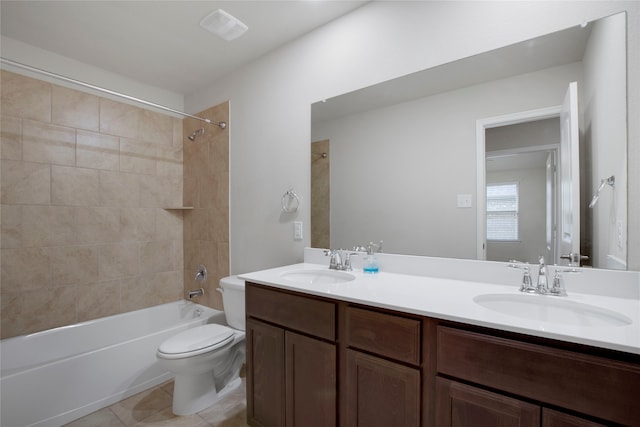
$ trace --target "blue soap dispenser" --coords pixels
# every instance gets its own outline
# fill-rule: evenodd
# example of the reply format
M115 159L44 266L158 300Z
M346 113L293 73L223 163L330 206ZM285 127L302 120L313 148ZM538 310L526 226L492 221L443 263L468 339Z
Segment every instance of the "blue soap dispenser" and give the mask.
M363 272L369 274L375 274L379 272L379 264L375 252L374 247L376 246L371 241L367 247L367 255L364 263Z

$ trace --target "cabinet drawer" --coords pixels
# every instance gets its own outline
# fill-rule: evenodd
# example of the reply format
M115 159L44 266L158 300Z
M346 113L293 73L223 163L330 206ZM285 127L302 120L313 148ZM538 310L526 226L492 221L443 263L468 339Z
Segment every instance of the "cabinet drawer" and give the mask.
M437 369L440 373L563 408L626 425L638 425L640 418L640 407L637 403L637 398L640 394L640 366L576 352L440 326L437 333Z
M346 307L346 342L348 346L370 352L393 359L415 365L420 365L420 321L384 313L352 307Z
M321 338L334 341L336 332L335 321L335 303L310 298L266 288L255 284L246 283L246 315L252 317L283 326L289 329L309 334Z

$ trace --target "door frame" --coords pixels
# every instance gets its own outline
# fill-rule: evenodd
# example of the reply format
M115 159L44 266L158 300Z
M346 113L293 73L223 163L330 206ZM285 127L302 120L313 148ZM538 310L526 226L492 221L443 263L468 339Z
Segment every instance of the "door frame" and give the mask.
M487 129L547 119L556 117L560 118L561 105L555 106L484 118L476 120L476 144L477 176L476 180L477 184L476 194L477 218L477 223L476 227L477 233L476 244L477 260L486 260L486 152L486 146L485 141Z

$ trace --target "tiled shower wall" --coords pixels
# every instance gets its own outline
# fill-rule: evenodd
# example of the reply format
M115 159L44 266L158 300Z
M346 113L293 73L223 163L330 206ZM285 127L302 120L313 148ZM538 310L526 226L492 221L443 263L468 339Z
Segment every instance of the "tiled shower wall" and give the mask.
M185 275L184 279L185 291L204 287L206 295L193 299L198 303L218 309L223 309L220 293L216 292L220 278L229 275L229 128L221 129L217 126L186 118L184 124L184 205L194 208L184 211L184 255ZM228 123L229 113L229 103L227 102L201 112L196 115L216 121L224 121ZM207 267L208 275L207 281L203 284L193 281L199 263ZM192 142L185 137L200 128L205 128L204 134Z
M0 237L1 291L1 338L38 331L181 299L183 295L183 215L184 211L164 209L183 205L183 120L5 71L1 71L1 233ZM217 257L224 264L224 257L219 251Z

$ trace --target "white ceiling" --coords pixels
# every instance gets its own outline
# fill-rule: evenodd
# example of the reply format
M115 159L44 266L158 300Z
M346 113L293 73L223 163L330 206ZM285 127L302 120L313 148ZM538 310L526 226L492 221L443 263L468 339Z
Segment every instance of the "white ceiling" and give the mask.
M1 0L0 5L0 31L2 35L138 81L181 94L187 95L210 85L217 79L276 48L313 30L365 4L365 0L246 1L17 1ZM240 38L227 42L201 28L198 23L211 12L219 8L229 12L248 26L249 30Z

